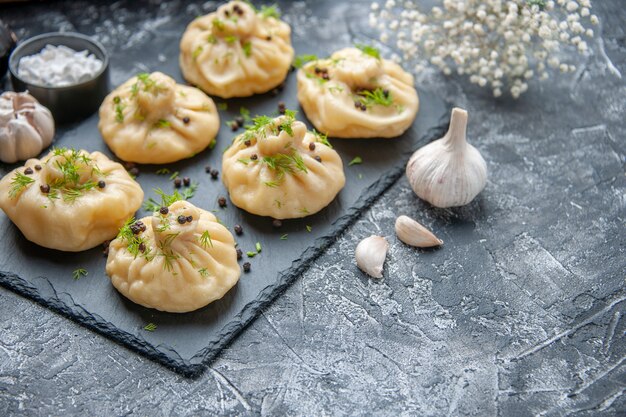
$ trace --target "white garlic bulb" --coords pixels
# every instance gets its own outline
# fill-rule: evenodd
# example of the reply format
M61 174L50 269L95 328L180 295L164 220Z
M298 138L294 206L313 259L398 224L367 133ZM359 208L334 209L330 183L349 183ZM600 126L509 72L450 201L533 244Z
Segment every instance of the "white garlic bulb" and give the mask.
M443 245L443 241L435 236L435 235L422 225L413 219L405 215L401 215L396 219L395 226L395 230L398 238L403 242L411 246L423 248Z
M55 127L53 118L49 110L43 106L33 97L27 93L4 92L0 97L0 161L7 163L14 163L21 160L26 160L36 156L52 143Z
M416 194L421 198L434 206L443 208L467 205L485 188L487 176L487 165L478 150L466 141L467 112L459 108L453 108L449 129L445 136L421 148L414 153L407 164L406 173L410 184Z
M360 241L355 250L355 255L357 266L365 273L375 278L382 278L383 266L389 246L388 242L384 237L373 235Z

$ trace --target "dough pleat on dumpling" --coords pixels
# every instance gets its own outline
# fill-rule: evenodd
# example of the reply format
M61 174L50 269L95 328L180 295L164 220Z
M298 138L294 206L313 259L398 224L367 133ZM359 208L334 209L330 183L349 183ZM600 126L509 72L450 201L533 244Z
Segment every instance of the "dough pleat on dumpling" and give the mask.
M419 105L418 95L413 84L413 77L399 66L391 61L381 58L377 50L363 45L362 49L348 48L333 53L330 58L314 60L305 64L297 73L298 89L298 99L307 117L316 128L332 137L345 138L369 138L378 137L387 138L399 136L410 127L416 116Z
M160 72L149 74L141 74L130 79L110 93L103 102L99 110L100 120L98 126L105 142L120 159L132 162L152 164L168 163L191 157L203 150L214 141L220 124L218 112L212 99L196 88L176 83L174 79Z
M233 1L219 7L216 12L199 17L189 24L180 42L180 66L185 79L210 94L225 98L236 97L243 97L266 92L280 85L286 77L290 68L294 53L290 40L291 30L288 24L281 21L272 7L258 12L249 4L239 1Z
M328 205L345 185L345 179L341 157L331 148L324 135L308 131L303 123L295 120L293 112L287 111L286 115L274 119L264 116L258 117L253 120L254 125L243 134L235 138L232 145L224 153L222 163L222 179L229 192L231 201L237 206L253 214L281 219L305 217L319 211Z
M79 151L62 148L54 150L42 159L29 159L24 166L14 170L0 180L0 207L22 232L27 239L41 246L66 251L80 251L92 248L115 236L128 217L132 216L141 205L144 194L138 183L133 180L121 164L112 161L100 152Z
M167 211L158 211L138 221L130 220L120 231L117 238L110 242L106 270L115 288L127 298L143 306L169 312L186 312L196 310L220 298L237 283L241 273L237 260L234 237L211 213L201 209L186 201L177 201L167 206Z

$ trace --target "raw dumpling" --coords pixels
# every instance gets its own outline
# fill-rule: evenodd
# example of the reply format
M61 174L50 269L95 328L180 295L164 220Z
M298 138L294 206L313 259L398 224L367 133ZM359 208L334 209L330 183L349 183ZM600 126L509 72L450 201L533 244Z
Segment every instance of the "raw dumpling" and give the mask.
M117 238L110 242L106 270L115 288L132 301L147 307L169 312L186 312L196 310L220 298L237 283L241 273L237 260L234 238L230 232L216 220L214 215L185 201L173 201L169 206L165 205L151 216L145 217L138 221L129 221L120 231Z
M216 107L213 101L201 91L195 88L175 83L174 79L160 72L150 74L144 73L132 78L111 92L104 100L99 110L100 120L98 126L105 142L120 159L131 162L153 164L168 163L191 157L203 150L209 145L213 146L220 122Z
M230 148L223 154L222 169L223 181L230 194L230 198L235 205L251 213L281 219L304 217L319 211L329 204L343 187L345 183L342 161L338 153L331 148L324 135L307 131L305 124L295 120L294 112L287 111L285 115L274 119L264 116L255 118L251 127L244 133L235 138Z
M30 241L48 248L74 252L90 249L114 237L124 222L138 210L141 205L144 194L139 184L132 179L121 164L112 161L103 153L71 150L63 148L54 150L42 159L29 159L24 166L13 170L0 181L0 207Z
M382 59L376 49L361 45L361 49L347 48L333 53L331 57L326 59L318 59L307 63L297 72L298 90L298 99L308 118L316 129L332 137L349 138L395 137L401 135L414 121L418 108L418 96L413 84L413 77L398 65L388 60Z
M291 66L294 53L290 39L291 29L289 25L281 21L275 7L264 7L258 12L249 4L239 1L232 1L219 7L216 12L197 18L188 25L180 44L180 66L185 79L210 94L225 98L236 97L244 97L266 92L280 85L286 77Z

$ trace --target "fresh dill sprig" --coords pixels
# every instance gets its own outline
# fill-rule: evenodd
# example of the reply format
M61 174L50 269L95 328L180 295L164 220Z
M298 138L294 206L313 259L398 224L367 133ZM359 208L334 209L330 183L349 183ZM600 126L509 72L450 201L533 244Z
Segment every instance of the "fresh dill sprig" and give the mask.
M199 274L204 278L207 278L209 275L207 268L202 268L198 270Z
M72 203L86 192L93 190L97 187L97 181L91 178L81 183L81 172L90 171L90 176L106 176L87 154L74 149L62 148L56 148L52 150L54 157L60 157L53 162L62 175L49 183L50 191L46 196L51 200L58 199L60 194L65 202Z
M241 45L242 47L242 49L246 57L250 57L252 53L252 44L250 41L246 41Z
M175 190L173 194L169 195L159 188L152 189L157 195L161 197L161 202L160 204L152 198L148 199L143 205L143 209L147 211L153 212L157 211L162 207L168 207L175 202L187 199L177 191Z
M373 57L379 60L380 60L381 56L380 55L380 51L376 48L372 46L364 44L356 44L355 46L359 49L365 54Z
M356 156L349 162L348 166L356 165L357 164L361 164L363 161L361 157L360 156Z
M135 234L133 227L136 222L135 217L130 217L118 232L117 238L123 241L126 245L128 252L136 258L141 253L147 259L151 259L149 255L151 251L145 238L139 233Z
M281 15L278 9L276 4L274 4L270 6L262 5L261 8L258 13L260 14L262 18L267 18L271 17L277 19L279 19Z
M179 176L179 171L176 171L174 172L170 175L169 180L172 181L177 177Z
M262 247L260 243L261 242L256 242L255 247L255 248L257 252L257 253L261 253L262 249Z
M296 57L293 62L293 66L296 68L300 68L309 62L318 60L317 56L313 54L304 54L296 56Z
M224 22L220 19L219 18L215 18L212 22L212 26L218 30L220 31L224 31L225 30L225 26Z
M123 112L126 106L122 103L121 102L121 98L117 96L113 98L114 107L116 115L116 121L121 124L124 120L124 116Z
M12 180L11 185L9 192L9 197L12 199L16 197L19 194L27 187L36 181L34 179L18 171L16 171L15 175Z
M74 279L75 280L79 280L82 276L86 276L88 275L88 271L86 269L80 268L73 271L72 275Z
M211 34L210 33L207 37L207 41L209 44L213 44L217 43L217 37L215 35Z
M386 107L390 107L393 103L393 98L391 92L388 90L379 87L374 90L365 90L359 91L356 95L355 101L358 101L364 105L368 108L370 108L375 105L380 105Z
M167 120L163 119L159 119L154 125L155 128L167 128L171 127L171 123Z
M230 44L234 43L240 39L237 36L233 35L228 35L224 37L224 39L225 41Z
M333 149L333 148L328 139L326 134L319 132L314 129L313 128L312 134L316 137L316 141L323 144L331 149Z
M157 176L158 175L166 175L171 173L171 171L167 168L162 168L156 171Z
M171 248L172 241L181 233L170 233L163 239L158 243L158 247L160 251L158 255L163 257L164 261L163 267L169 272L171 272L173 268L173 261L179 258L179 255L175 254Z
M192 59L197 59L197 58L203 51L203 47L200 45L196 47L192 53Z
M217 109L223 111L229 110L228 109L228 104L225 102L219 102L221 103L217 103Z
M284 234L280 236L280 240L287 240L288 238L288 234Z
M308 233L309 231L309 234L312 230L312 227L310 225L306 225L306 229Z
M199 184L199 183L195 181L191 183L189 187L185 188L182 192L182 196L184 200L188 200L192 198L195 194L198 188Z
M252 251L248 251L247 254L247 256L251 258L256 256L257 254L257 252Z
M208 147L210 150L214 149L217 144L217 142L216 138L213 138L209 144Z
M141 89L146 92L151 92L154 94L158 93L163 87L159 86L156 81L151 78L149 73L140 73L136 75L137 80L131 87L131 93L134 97L139 91Z
M147 331L152 332L156 330L158 326L156 324L152 323L148 323L143 329Z
M210 234L208 230L203 232L201 236L199 237L199 241L201 245L204 249L208 249L208 247L213 247L213 245Z

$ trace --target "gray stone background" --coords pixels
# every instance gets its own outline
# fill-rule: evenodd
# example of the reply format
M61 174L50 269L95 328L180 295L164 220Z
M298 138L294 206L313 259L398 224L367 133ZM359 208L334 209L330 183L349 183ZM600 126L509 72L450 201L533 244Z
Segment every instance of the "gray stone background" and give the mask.
M488 162L491 177L484 192L470 206L452 210L432 209L415 197L403 178L330 247L329 251L228 347L198 380L188 380L15 294L0 288L0 415L251 415L564 415L624 415L626 411L625 275L626 269L624 221L625 210L626 86L626 71L625 10L622 0L592 2L602 24L590 56L576 58L577 73L534 84L519 101L495 100L460 77L447 78L432 70L419 75L416 81L470 112L469 137ZM353 250L359 240L373 233L386 236L391 244L383 280L367 279L354 265ZM404 213L432 228L447 243L438 251L417 251L398 242L393 233L394 219ZM285 8L291 19L309 6L297 1ZM458 230L465 231L463 240L455 237ZM13 10L8 19L21 20Z

